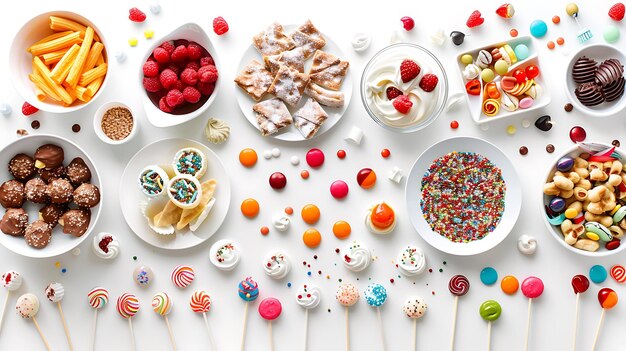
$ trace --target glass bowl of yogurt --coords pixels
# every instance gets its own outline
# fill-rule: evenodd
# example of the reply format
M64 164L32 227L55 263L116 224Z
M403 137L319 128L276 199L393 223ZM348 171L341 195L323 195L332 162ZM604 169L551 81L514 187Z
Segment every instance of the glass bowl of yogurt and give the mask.
M373 56L365 68L361 80L361 96L363 104L371 118L382 127L395 132L408 133L420 130L432 123L442 112L446 104L448 96L448 80L444 68L439 60L428 50L418 45L407 43L398 43L386 47ZM418 65L405 64L412 68L405 71L404 78L401 72L401 67L407 59ZM401 106L394 106L394 102L400 95L404 95ZM436 84L433 84L432 74L437 77Z

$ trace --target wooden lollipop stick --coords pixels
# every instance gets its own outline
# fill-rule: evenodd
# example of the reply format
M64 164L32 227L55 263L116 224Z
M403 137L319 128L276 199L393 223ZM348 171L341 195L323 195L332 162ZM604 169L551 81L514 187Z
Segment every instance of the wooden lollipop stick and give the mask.
M8 289L7 294L4 303L2 311L2 315L0 317L0 330L1 332L2 328L4 317L6 312L6 308L8 303L11 291L9 290Z
M270 321L268 321L268 329L269 337L270 351L274 351L274 344L272 328L272 322Z
M579 307L580 293L576 293L575 313L574 323L573 342L573 351L577 350L576 349L577 335L577 330L579 315Z
M348 306L345 306L345 320L346 340L346 351L349 351L350 349L350 342L349 323L349 310Z
M95 351L96 339L96 328L97 326L98 308L94 309L94 317L92 327L92 350Z
M35 317L32 318L36 328L41 338L44 343L47 350L50 351L51 351L51 349L48 342L43 333Z
M413 331L412 336L413 334L412 341L412 350L415 351L417 350L417 341L416 343L417 335L417 319L415 318L413 318Z
M455 339L455 333L457 316L458 300L458 296L455 295L453 306L453 307L452 330L450 348L451 351L454 351Z
M304 346L303 350L305 351L307 350L308 342L308 309L305 309L305 313L304 330Z
M524 351L528 351L529 339L531 324L532 301L532 298L529 298L528 308L527 317L527 324L525 342Z
M245 345L245 339L247 323L248 313L248 308L249 302L246 302L244 310L243 326L242 330L241 347L241 351L244 351Z
M386 346L384 334L384 326L382 321L382 317L380 312L380 308L378 307L376 308L377 312L377 318L379 323L379 327L382 345L382 350L384 351L386 350Z
M598 322L598 327L597 327L593 344L591 351L595 351L596 346L599 336L603 322L605 314L606 309L603 308L602 311L599 323Z
M490 320L488 323L487 332L487 351L490 351L491 337L491 328L492 324Z
M216 351L216 349L214 337L209 324L206 313L204 311L203 313L204 321L209 335L209 339L211 348L212 351Z
M178 351L177 350L173 333L167 315L164 316L170 339L171 343L174 351Z
M130 318L128 318L130 331L131 335L131 338L132 346L131 350L135 351L136 350L136 346L135 337L132 324L132 317Z
M62 322L66 336L68 343L70 351L73 351L73 346L70 335L69 331L64 315L61 305L60 301L56 303L62 320Z

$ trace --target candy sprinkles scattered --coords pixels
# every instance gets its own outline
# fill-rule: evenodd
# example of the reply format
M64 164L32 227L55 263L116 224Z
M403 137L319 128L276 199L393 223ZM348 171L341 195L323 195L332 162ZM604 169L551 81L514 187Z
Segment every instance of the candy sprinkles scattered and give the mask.
M481 239L494 230L498 224L504 211L506 186L500 169L483 156L479 154L468 152L453 152L437 159L432 163L422 179L420 204L425 219L433 230L453 242L469 242Z

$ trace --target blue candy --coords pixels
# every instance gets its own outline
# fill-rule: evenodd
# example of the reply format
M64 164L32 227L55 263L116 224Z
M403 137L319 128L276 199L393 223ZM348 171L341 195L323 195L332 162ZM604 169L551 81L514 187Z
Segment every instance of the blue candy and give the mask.
M556 165L557 170L562 172L566 172L570 171L574 164L574 159L568 156L566 156L559 159Z
M529 48L524 44L520 44L516 46L514 50L516 56L519 62L520 61L525 60L529 55Z
M530 28L530 32L534 37L539 38L543 37L547 33L548 27L547 29L547 25L544 21L540 20L536 20L531 23Z
M564 199L560 197L553 197L548 205L550 209L551 210L556 213L560 213L564 211L565 209L566 203Z
M605 267L601 265L595 265L590 268L589 272L589 276L590 280L597 284L601 284L602 283L606 280L608 275Z
M480 279L483 284L488 285L492 285L496 283L498 279L498 274L496 270L494 268L490 267L485 267L480 273Z

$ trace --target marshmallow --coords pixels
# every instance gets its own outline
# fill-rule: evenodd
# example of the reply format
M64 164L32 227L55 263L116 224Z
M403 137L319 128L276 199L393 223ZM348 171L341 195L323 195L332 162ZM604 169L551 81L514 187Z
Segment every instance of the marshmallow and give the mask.
M439 46L441 46L445 43L446 37L446 36L443 30L441 29L438 30L430 36L431 42Z
M363 130L356 126L353 126L350 131L348 135L344 140L351 143L355 145L360 145L362 139L364 135Z
M389 179L394 182L399 184L402 180L403 176L402 174L402 170L399 167L395 166L394 165L393 169L388 172L388 179Z
M10 105L7 103L0 103L0 114L5 115L3 116L8 116L12 113L12 109Z

